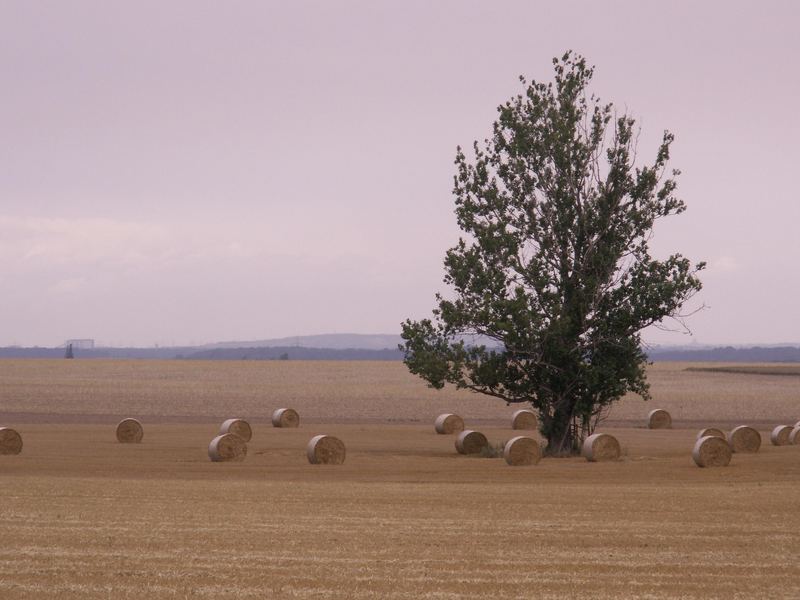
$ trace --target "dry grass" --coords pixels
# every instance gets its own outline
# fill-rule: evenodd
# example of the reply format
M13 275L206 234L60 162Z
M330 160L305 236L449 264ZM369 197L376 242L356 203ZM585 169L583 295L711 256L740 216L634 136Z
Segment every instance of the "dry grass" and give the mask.
M0 456L4 492L0 508L0 596L18 599L185 598L402 598L445 599L578 597L625 598L794 597L800 570L800 552L793 540L800 525L795 493L800 480L800 446L764 446L757 454L737 454L727 469L698 469L690 457L698 428L717 424L751 422L766 436L777 424L797 421L796 386L787 385L791 378L758 376L750 399L749 376L653 369L652 381L659 405L673 413L673 430L647 430L643 424L649 405L629 399L602 428L620 441L624 453L619 461L590 463L581 458L543 458L535 468L513 469L500 460L480 460L455 454L452 437L437 435L430 425L434 416L449 409L488 423L480 428L492 441L513 438L510 416L515 408L446 391L444 400L383 364L231 364L159 363L59 361L0 361L0 407L17 418L0 420L23 435L26 447L19 456ZM255 433L245 462L221 464L208 461L207 446L225 414L247 414ZM347 442L347 461L333 469L309 465L305 453L312 418L326 423L324 431ZM147 421L147 435L141 444L117 444L112 425L120 414L164 415ZM303 413L301 428L277 430L271 426L271 410L290 403ZM224 539L232 543L233 554L220 554ZM294 386L297 402L280 396ZM481 545L463 544L465 530ZM321 368L334 384L315 379Z
M33 425L25 427L26 453L3 461L4 493L0 514L5 543L0 553L0 592L12 598L264 598L552 598L577 597L590 588L594 598L645 596L655 598L790 597L800 574L800 553L792 539L800 524L795 493L800 476L799 447L768 447L756 455L741 455L726 469L697 469L690 459L693 430L610 429L628 451L621 461L591 464L580 458L542 460L535 468L513 469L498 461L472 459L454 454L451 438L438 436L426 425L336 425L329 432L349 441L347 463L330 470L309 465L303 451L309 433L302 428L256 437L246 462L221 465L209 462L202 444L217 428L208 425L151 425L142 445L117 445L104 426ZM236 560L220 560L220 542L235 539ZM462 544L465 528L480 541L480 553ZM511 429L489 429L486 433L499 440Z

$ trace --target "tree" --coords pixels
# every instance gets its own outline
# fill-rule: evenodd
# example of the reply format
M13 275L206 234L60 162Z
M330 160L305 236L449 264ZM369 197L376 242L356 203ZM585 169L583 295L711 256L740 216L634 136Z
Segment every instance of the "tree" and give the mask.
M451 299L438 294L433 319L403 322L404 360L409 370L439 389L447 383L514 403L530 403L538 412L549 455L574 453L614 401L631 392L650 398L640 331L671 317L685 327L681 306L702 287L696 273L705 267L676 254L661 261L650 256L649 243L656 220L685 211L685 204L675 196L677 170L666 171L673 135L666 131L651 165L636 167L637 129L634 119L586 92L594 71L582 57L569 52L554 61L554 84L521 81L526 90L499 107L492 137L475 146L471 159L458 147L454 190L457 222L465 234L446 255L444 282L454 289ZM476 335L488 341L481 345L467 345L464 340Z

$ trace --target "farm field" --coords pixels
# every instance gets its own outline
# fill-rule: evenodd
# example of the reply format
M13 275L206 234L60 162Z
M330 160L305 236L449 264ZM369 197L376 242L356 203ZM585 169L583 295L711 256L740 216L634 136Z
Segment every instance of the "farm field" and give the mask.
M768 435L774 425L800 421L800 378L771 374L685 371L686 365L666 363L651 367L652 403L626 397L601 429L617 436L624 450L621 461L591 464L580 458L544 459L536 466L511 468L500 459L458 456L453 449L454 436L435 435L431 422L439 412L457 412L497 444L515 435L507 423L514 407L472 394L430 390L396 363L62 361L0 361L0 424L17 428L26 444L20 456L0 456L2 495L0 502L0 597L23 598L621 598L799 597L800 551L795 540L799 525L800 446L772 447ZM735 456L727 469L698 469L689 458L697 429L708 426L729 427L744 423L754 425L763 434L760 452ZM224 416L248 417L255 432L243 463L210 463L205 450ZM319 432L339 436L347 446L347 461L341 466L309 465L304 454L306 441ZM114 440L114 423L125 415L142 418L146 433L142 444L120 445ZM268 422L272 411L290 405L301 413L300 429L274 429ZM672 412L674 429L651 431L642 427L648 410L658 407Z

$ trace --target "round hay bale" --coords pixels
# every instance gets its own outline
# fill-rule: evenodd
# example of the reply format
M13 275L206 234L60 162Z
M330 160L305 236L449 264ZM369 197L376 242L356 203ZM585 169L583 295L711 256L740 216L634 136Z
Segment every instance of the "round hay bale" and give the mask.
M788 445L791 443L789 439L793 429L791 426L779 425L772 430L770 437L771 443L776 446Z
M272 423L274 427L285 428L295 428L299 427L300 418L298 412L290 408L281 408L274 411L272 417Z
M223 435L229 433L239 436L244 442L249 442L252 438L252 430L248 422L242 419L235 418L225 420L222 424L219 431L219 435Z
M619 443L616 438L608 434L602 433L596 433L587 437L584 442L582 448L582 454L588 461L592 462L618 460L621 454L621 448Z
M666 410L660 409L654 409L648 413L648 429L670 429L672 426L672 422L671 415Z
M143 438L143 428L141 424L137 419L131 418L126 418L119 422L116 429L116 437L119 443L140 443Z
M457 438L455 444L456 450L461 454L475 454L480 453L483 449L489 445L488 441L485 435L477 431L471 430L465 430L460 433Z
M15 455L20 454L23 444L20 434L14 429L6 427L0 427L0 455Z
M438 416L435 421L435 429L438 434L451 434L463 431L465 426L462 418L456 414L446 413Z
M346 451L344 443L339 439L333 436L327 435L317 435L310 440L307 446L307 455L308 459L311 464L329 464L338 465L343 463L346 455Z
M795 445L800 445L800 425L797 425L792 431L789 436L789 443Z
M725 439L717 436L709 435L701 438L697 440L692 452L692 456L695 463L700 467L722 467L726 466L730 463L732 455L732 451L730 446Z
M696 437L697 441L703 437L710 436L718 437L726 440L726 435L722 430L715 428L707 428L700 430Z
M243 461L247 453L247 446L242 437L232 433L225 433L214 438L210 443L208 449L208 453L211 460L215 462L238 461Z
M541 459L541 449L539 443L533 438L526 436L518 436L509 440L505 445L503 455L505 460L509 465L513 466L536 465Z
M727 440L733 452L742 453L753 453L758 452L761 444L761 437L758 431L748 426L743 425L735 428L727 434Z
M536 430L538 427L538 417L534 411L527 409L522 409L513 413L512 418L512 429L517 430Z

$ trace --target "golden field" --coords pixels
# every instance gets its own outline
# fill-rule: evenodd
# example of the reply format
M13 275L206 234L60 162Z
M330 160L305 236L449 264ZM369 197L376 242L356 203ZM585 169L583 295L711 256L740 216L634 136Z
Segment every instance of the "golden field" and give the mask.
M399 363L111 361L13 361L0 361L0 424L17 428L26 444L20 456L0 456L2 495L0 502L0 596L13 598L620 598L800 597L800 551L795 541L799 525L800 446L772 447L767 436L773 425L800 421L800 377L770 374L685 371L686 364L658 364L650 369L654 401L625 398L602 429L618 437L624 452L620 462L592 464L580 458L544 459L536 466L511 468L501 460L456 455L452 436L436 436L431 423L439 412L456 411L496 443L513 437L507 421L515 407L473 394L429 390ZM744 422L758 427L764 439L759 454L735 456L727 469L698 469L689 458L696 431L702 426L729 427ZM255 431L244 463L211 463L205 451L223 416L248 417ZM336 435L347 444L347 461L341 466L308 465L304 444L318 432ZM114 439L114 423L123 416L141 417L146 433L141 445L120 445ZM291 405L301 413L300 429L273 429L268 422L273 409ZM647 411L657 407L671 411L675 429L652 431L642 428Z

